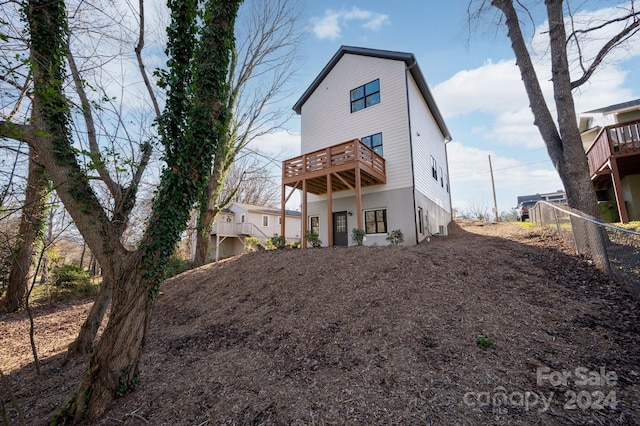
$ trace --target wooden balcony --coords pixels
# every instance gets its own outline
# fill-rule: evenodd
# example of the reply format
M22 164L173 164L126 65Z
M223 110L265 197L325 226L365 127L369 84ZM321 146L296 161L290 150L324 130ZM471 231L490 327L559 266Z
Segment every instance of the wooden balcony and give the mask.
M599 175L610 173L611 164L609 159L614 158L619 160L620 165L624 166L627 162L631 163L631 158L626 158L640 154L640 120L629 122L605 127L600 131L592 145L587 149L586 153L588 160L589 170L592 180L596 179Z
M221 236L249 236L253 234L253 224L244 222L239 222L235 223L229 222L216 222L216 226L213 234L217 234Z
M302 180L306 181L306 191L315 195L328 193L327 176L331 176L331 185L334 192L350 189L356 187L356 177L359 170L360 180L360 186L364 187L386 183L386 168L384 158L365 145L358 138L350 141L329 147L283 161L283 185L292 187L296 187Z

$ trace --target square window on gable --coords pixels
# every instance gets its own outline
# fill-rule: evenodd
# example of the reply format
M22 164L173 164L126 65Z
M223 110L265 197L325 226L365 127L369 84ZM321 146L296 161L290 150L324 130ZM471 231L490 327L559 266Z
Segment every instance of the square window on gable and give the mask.
M360 110L380 103L380 86L379 79L377 79L364 85L351 90L350 95L351 113L355 112Z

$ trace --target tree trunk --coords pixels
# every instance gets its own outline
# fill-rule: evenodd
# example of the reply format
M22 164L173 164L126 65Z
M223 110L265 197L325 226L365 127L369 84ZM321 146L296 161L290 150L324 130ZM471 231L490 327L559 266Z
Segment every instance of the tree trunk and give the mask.
M103 279L113 285L112 308L108 324L91 357L81 384L69 403L54 421L58 424L83 421L95 422L115 396L123 395L136 386L139 380L139 365L154 304L168 259L172 254L189 219L191 210L204 190L209 169L216 148L218 128L226 113L221 108L228 91L225 84L230 52L233 48L234 21L241 0L210 0L205 3L201 19L202 28L196 50L192 51L196 34L181 32L180 23L192 28L196 20L193 15L200 3L193 1L169 0L169 5L172 12L172 22L168 30L168 52L171 75L165 110L159 126L161 136L166 148L165 158L168 166L163 170L146 231L137 251L126 254L117 237L117 229L110 223L101 224L102 215L90 222L86 215L89 210L100 205L92 194L75 185L72 192L66 184L61 186L71 214L103 269ZM194 66L193 90L186 122L182 120L189 80L181 81L174 72L177 67L178 73ZM67 176L77 169L77 161L55 162L47 155L47 167L57 171L54 181L63 177L60 169L67 169ZM107 227L105 234L110 237L106 242L100 243L94 238L101 225ZM62 158L66 160L72 148L68 145L59 147ZM113 248L108 253L101 244L108 244ZM178 93L172 91L174 83Z
M493 0L491 4L501 10L505 17L505 22L514 53L528 97L536 125L545 143L549 155L564 185L569 205L595 217L599 217L595 191L590 180L587 161L577 125L575 109L572 94L566 47L566 36L562 6L563 0L546 0L550 28L549 32L554 93L554 98L558 116L558 124L555 123L543 95L538 79L519 25L519 19L512 0Z
M108 324L90 359L83 379L73 399L58 416L59 424L75 423L85 419L92 421L98 419L115 396L121 396L135 388L139 380L139 367L145 337L150 323L154 300L150 295L149 281L145 282L144 275L146 271L137 267L137 256L130 255L125 261L128 265L122 276L114 282L114 288L118 289L113 298L113 307Z
M23 307L28 284L33 277L33 267L32 262L36 240L42 233L46 215L46 202L49 190L48 180L44 169L34 161L34 151L30 147L29 160L29 169L24 206L19 227L19 237L8 280L6 306L7 312L13 312Z
M194 259L194 267L198 267L204 265L207 261L211 239L210 235L212 230L213 224L219 212L221 207L218 203L221 194L224 187L224 177L227 173L223 170L223 164L216 158L214 161L213 170L209 177L208 183L205 196L203 203L204 208L200 209L197 226L196 247Z
M112 296L112 287L110 282L104 277L101 283L94 302L88 315L83 324L77 337L68 347L66 357L67 359L88 354L92 352L95 339L99 328L104 318L105 313L111 302Z
M563 0L546 0L547 12L549 20L549 32L552 67L552 78L557 116L558 128L562 143L562 160L559 164L558 170L564 185L569 205L596 218L600 217L595 191L589 175L588 161L586 156L577 124L575 107L573 98L566 43L567 38L564 21Z

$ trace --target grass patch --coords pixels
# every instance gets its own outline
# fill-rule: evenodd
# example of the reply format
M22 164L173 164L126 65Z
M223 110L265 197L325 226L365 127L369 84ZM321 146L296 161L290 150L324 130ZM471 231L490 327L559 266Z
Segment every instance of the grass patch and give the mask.
M484 336L480 336L476 338L475 342L476 344L479 348L484 349L491 348L493 345L492 339L490 337Z
M54 285L50 283L35 284L30 297L30 302L34 304L45 304L70 301L82 299L93 296L97 293L99 285L101 281L101 277L93 277L85 282L75 285L64 286L64 287Z
M517 221L515 222L511 222L523 228L530 228L536 225L533 222L529 221L519 222L521 221Z
M615 223L614 225L622 228L640 232L640 221L632 221L626 224L620 223Z

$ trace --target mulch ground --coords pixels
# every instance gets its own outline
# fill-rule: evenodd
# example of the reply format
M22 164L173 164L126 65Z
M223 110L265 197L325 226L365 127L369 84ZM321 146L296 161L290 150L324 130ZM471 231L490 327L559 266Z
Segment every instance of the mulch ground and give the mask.
M450 226L450 234L413 247L360 247L256 252L186 273L167 281L156 307L142 366L142 381L137 391L116 400L99 425L328 424L640 424L640 338L639 302L585 261L572 255L569 248L549 231L510 224L458 221ZM64 363L63 350L76 333L91 303L87 302L36 308L35 329L43 373L35 375L28 342L28 321L24 313L0 316L0 365L28 424L45 424L72 393L84 368L84 359ZM0 393L13 423L18 424L15 408L2 387Z

